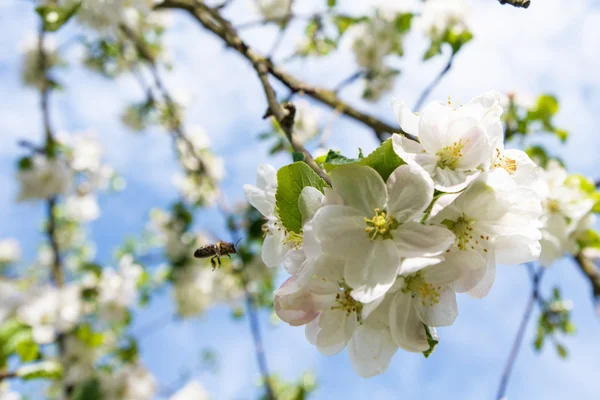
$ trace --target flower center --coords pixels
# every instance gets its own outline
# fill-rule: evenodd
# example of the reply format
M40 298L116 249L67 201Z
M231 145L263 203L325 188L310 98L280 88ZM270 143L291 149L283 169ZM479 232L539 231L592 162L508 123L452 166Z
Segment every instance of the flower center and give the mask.
M551 199L547 201L547 206L548 210L552 213L559 213L560 211L560 204L557 200L553 199Z
M391 238L390 231L396 228L398 225L397 221L391 216L387 215L386 211L382 211L378 208L374 209L374 214L373 218L369 219L365 217L364 220L367 226L364 231L368 233L371 240L374 240L378 237L387 238Z
M441 294L441 286L436 286L430 283L426 282L424 278L418 273L404 278L405 283L405 287L402 289L403 293L410 293L414 297L418 297L422 306L433 306L439 303L439 301Z
M343 292L336 294L336 305L331 307L331 310L340 310L345 311L348 317L352 313L356 313L357 322L362 323L361 315L362 311L362 304L351 297L349 288L343 288Z
M283 228L278 220L276 221L270 220L262 225L262 231L265 236L272 234L283 229L285 234L282 243L289 245L295 249L299 249L302 245L303 241L303 237L302 233L290 232Z
M511 175L516 174L517 170L517 164L516 160L503 156L501 154L499 149L496 149L497 156L496 161L493 165L493 168L501 168Z
M458 142L454 142L453 145L447 146L442 149L437 153L438 159L437 166L441 168L445 168L454 169L456 165L459 160L463 155L462 150L467 142L463 144L462 140L461 138Z
M486 254L488 251L487 245L490 238L486 235L481 234L477 235L477 233L473 232L473 225L475 221L469 218L464 214L455 221L445 220L442 223L455 234L456 238L457 246L460 251L464 251L469 249L474 250L483 250ZM451 250L447 250L448 253Z

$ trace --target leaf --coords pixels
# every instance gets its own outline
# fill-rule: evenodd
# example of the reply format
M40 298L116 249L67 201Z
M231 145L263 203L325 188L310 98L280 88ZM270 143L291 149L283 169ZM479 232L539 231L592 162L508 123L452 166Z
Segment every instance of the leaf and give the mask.
M46 379L57 380L62 377L62 366L58 362L52 361L43 361L41 362L22 366L16 370L16 375L24 380L41 379Z
M104 400L104 395L101 388L100 383L98 379L91 379L77 385L74 390L72 400Z
M561 129L555 128L554 131L555 135L559 138L560 141L564 143L568 138L569 134L568 131Z
M293 161L296 162L301 162L305 160L305 155L302 153L297 152L293 152L292 155Z
M451 31L447 35L446 42L450 44L452 48L453 54L456 54L464 45L470 41L473 37L472 33L468 31L462 31L461 33L457 34Z
M353 25L367 20L366 16L357 18L345 15L336 15L331 19L336 26L338 31L339 36L343 35L347 30L349 28Z
M342 165L358 163L361 160L348 158L340 154L340 152L329 150L326 156L321 156L324 157L322 163L326 171L330 172L339 166Z
M412 13L404 13L396 16L394 20L394 25L396 29L397 32L401 34L408 32L410 30L412 21L413 15Z
M44 5L36 7L36 11L42 19L45 31L54 32L61 28L65 24L75 15L82 3L78 2L70 6L62 7L55 5Z
M561 358L565 359L567 356L568 355L567 350L562 344L556 343L556 349L558 353Z
M337 2L337 0L327 0L327 6L330 8L332 8L336 6Z
M384 143L365 158L360 159L358 164L368 166L376 170L385 182L393 171L405 163L394 151L391 138L384 142Z
M290 232L301 233L302 224L301 226L302 216L298 206L298 200L302 189L308 186L314 187L322 192L327 183L321 178L306 164L302 162L297 162L280 168L277 174L278 187L276 193L276 206L281 220L284 227Z
M439 340L434 339L429 327L425 324L423 324L423 325L425 329L427 340L429 347L429 349L423 352L423 355L427 358L430 356L439 342Z
M595 185L593 181L584 176L580 174L572 174L567 177L565 183L566 185L577 188L584 192L588 194L593 194L595 191Z
M545 168L547 164L550 159L549 155L546 153L545 149L540 146L532 146L525 149L525 151L530 158L540 167Z

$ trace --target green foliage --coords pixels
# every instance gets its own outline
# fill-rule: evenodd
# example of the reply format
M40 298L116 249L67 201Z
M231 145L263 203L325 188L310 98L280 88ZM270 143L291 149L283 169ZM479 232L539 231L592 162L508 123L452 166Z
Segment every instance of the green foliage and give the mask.
M24 171L29 170L33 167L33 163L30 157L21 157L17 162L17 167L20 171Z
M298 206L298 201L300 194L305 187L309 186L314 187L322 192L327 183L321 178L306 164L302 162L296 162L287 166L280 168L277 174L277 179L278 185L276 195L276 204L278 212L284 228L290 232L301 233L301 228L302 216Z
M433 35L432 40L428 49L422 59L427 60L442 53L443 44L449 44L452 50L453 55L458 53L464 45L468 43L473 37L472 33L467 30L464 30L457 32L451 28L449 28L440 35Z
M269 379L271 386L272 387L276 398L280 400L305 400L317 387L314 374L308 372L303 374L299 381L294 383L286 382L277 375L272 375ZM266 393L261 399L268 399Z
M298 49L298 54L302 56L324 56L329 54L329 53L337 48L338 38L330 36L327 32L320 16L315 16L308 21L305 30L305 40L301 48Z
M26 365L19 367L16 371L16 375L22 379L25 380L42 379L57 380L61 378L63 373L62 366L58 362L52 361L44 361L36 363Z
M368 166L376 170L385 181L395 169L404 164L404 161L395 153L391 139L388 139L370 154L366 157L360 157L362 152L357 159L348 158L342 155L339 152L329 151L325 158L321 157L316 161L321 163L327 172L330 172L341 165L356 164Z
M75 336L89 347L98 347L102 345L104 341L103 333L99 332L95 332L90 325L86 323L79 326L75 333Z
M104 400L104 395L102 391L100 383L98 379L91 379L77 385L74 389L72 399L75 400Z
M79 2L74 4L62 7L53 4L47 5L43 5L36 7L36 11L42 20L44 30L50 32L54 32L61 28L65 24L74 16L81 5L81 3Z
M543 308L539 318L536 336L534 343L534 347L537 351L541 351L547 339L551 340L561 358L567 358L567 350L563 344L559 343L557 336L558 334L573 335L576 330L571 318L571 305L569 301L563 300L559 289L555 287L553 290L553 296L548 302L540 301Z
M425 331L429 348L429 349L423 352L423 355L427 358L430 356L439 342L438 340L434 339L433 335L432 335L429 327L425 324L423 324Z
M559 111L559 102L555 96L548 94L543 94L538 97L535 104L529 108L515 102L515 95L509 94L509 104L508 108L503 115L506 127L506 140L510 140L516 135L526 135L543 132L552 134L558 138L563 144L568 138L569 132L554 125L553 119Z
M600 235L595 230L591 229L587 229L587 230L577 233L576 238L578 244L581 249L588 248L595 248L600 249Z

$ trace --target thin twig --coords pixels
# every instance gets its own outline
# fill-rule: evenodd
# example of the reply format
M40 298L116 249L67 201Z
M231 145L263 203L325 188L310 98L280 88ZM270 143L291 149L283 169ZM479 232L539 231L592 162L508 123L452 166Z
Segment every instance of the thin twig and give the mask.
M354 73L340 82L334 89L334 93L338 93L343 89L349 85L353 83L358 79L366 75L368 72L364 70L359 70Z
M17 374L14 372L0 372L0 382L4 381L6 379L11 379L17 377Z
M47 55L45 49L45 40L46 34L43 22L41 22L38 38L38 59L41 78L40 95L40 104L42 116L42 122L44 130L46 158L53 157L53 152L54 140L49 108L50 93L52 86L51 80L48 76L48 64ZM55 209L57 202L57 196L52 196L46 201L47 209L47 223L46 234L52 250L51 273L52 280L58 288L63 288L65 281L64 273L56 231L57 226ZM66 352L66 335L62 333L57 337L59 357ZM67 400L71 397L74 387L66 384L63 388L63 398Z
M526 263L527 267L529 271L532 282L532 289L522 318L507 361L501 378L496 398L496 400L502 400L505 396L509 380L516 361L517 356L521 345L523 341L527 326L532 314L534 304L539 297L539 285L544 271L544 267L538 267L537 272L531 263Z
M239 275L242 281L250 329L253 339L256 360L263 382L266 392L266 396L267 400L276 400L276 398L271 383L269 370L263 343L258 312L253 294L248 289L249 284L245 269L242 263L239 269ZM219 201L219 209L223 217L233 243L237 243L241 238L238 227L236 223L228 223L229 219L229 215L228 208L222 196Z
M450 70L452 66L453 61L455 54L453 51L447 63L443 69L434 79L423 91L420 96L416 104L415 103L414 111L419 111L425 101L432 91L439 83L443 78Z
M594 302L597 303L600 301L600 269L593 261L586 257L582 252L574 256L574 260L582 272L586 277L589 281L592 287L592 293Z
M339 99L333 91L309 85L303 82L274 65L272 61L261 56L241 39L231 24L220 15L218 11L201 2L196 2L188 0L166 0L154 7L158 9L180 9L186 11L207 29L219 37L230 47L234 49L254 65L260 64L264 65L268 73L273 76L293 92L301 92L318 101L335 109L349 117L366 125L373 129L380 141L386 140L388 134L397 133L401 134L412 140L418 140L412 135L408 134L397 127L380 120L353 107Z
M530 5L530 0L498 0L500 4L505 5L503 4L508 4L518 8L528 8Z

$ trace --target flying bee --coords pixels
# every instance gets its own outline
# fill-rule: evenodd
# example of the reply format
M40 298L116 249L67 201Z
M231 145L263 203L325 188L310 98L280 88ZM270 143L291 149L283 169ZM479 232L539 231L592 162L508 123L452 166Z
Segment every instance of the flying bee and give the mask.
M217 262L220 267L221 263L220 257L227 255L230 259L232 254L237 254L236 245L228 242L218 241L217 244L214 244L203 246L197 249L194 254L194 257L199 258L206 258L211 257L210 261L214 271L217 266Z

